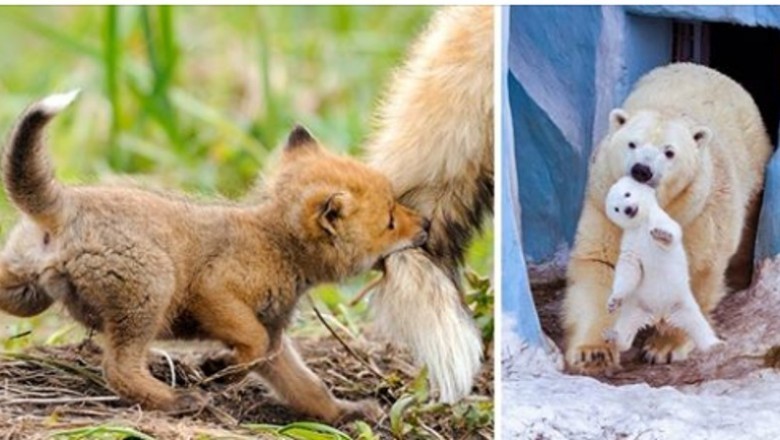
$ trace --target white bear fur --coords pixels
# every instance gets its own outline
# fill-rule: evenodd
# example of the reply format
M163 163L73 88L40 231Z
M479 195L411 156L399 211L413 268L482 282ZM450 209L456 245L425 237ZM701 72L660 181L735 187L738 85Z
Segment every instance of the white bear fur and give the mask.
M608 300L607 307L610 313L618 313L614 326L604 334L607 341L615 343L620 353L629 349L637 332L643 327L656 324L662 321L687 333L699 350L706 351L721 342L704 316L691 291L686 253L682 243L682 228L658 205L654 188L637 182L630 177L623 177L612 186L606 198L606 216L623 230L620 248L611 295Z

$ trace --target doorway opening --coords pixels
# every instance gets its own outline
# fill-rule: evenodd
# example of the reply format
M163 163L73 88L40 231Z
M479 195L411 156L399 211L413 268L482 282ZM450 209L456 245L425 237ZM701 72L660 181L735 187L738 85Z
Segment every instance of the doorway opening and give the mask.
M777 145L780 120L780 30L771 28L753 27L723 23L690 22L674 21L673 26L672 61L689 61L709 66L723 73L740 83L752 96L759 108L765 125L771 138L773 147Z

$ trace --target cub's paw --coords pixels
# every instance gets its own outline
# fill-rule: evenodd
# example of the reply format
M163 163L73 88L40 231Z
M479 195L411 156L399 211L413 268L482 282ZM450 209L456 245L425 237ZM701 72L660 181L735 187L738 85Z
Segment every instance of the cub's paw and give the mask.
M659 228L655 228L650 231L652 238L664 246L668 246L672 244L673 238L671 233L665 230Z
M686 360L695 347L692 341L680 330L674 329L664 333L655 332L648 337L642 349L642 357L645 362L652 364L666 364Z
M169 410L170 413L179 414L186 414L201 411L204 407L208 405L209 401L208 397L202 392L198 390L190 389L192 390L182 390L177 392L175 399Z
M569 370L578 374L591 375L610 374L620 369L620 363L619 354L616 349L614 344L604 342L604 344L582 345L570 351L567 355L567 362Z
M616 312L622 305L622 299L620 298L616 298L610 297L607 303L607 309L610 314L612 314Z
M726 342L722 339L718 338L717 336L713 336L713 337L703 342L701 346L697 347L700 352L705 353L717 348L725 346Z
M615 344L618 338L618 334L616 330L612 329L606 329L608 330L604 330L603 334L602 334L605 342L609 344Z
M370 422L377 422L384 416L384 412L376 401L372 399L363 399L365 400L355 401L340 400L339 402L340 414L338 418L338 422L347 422L357 420L364 420Z

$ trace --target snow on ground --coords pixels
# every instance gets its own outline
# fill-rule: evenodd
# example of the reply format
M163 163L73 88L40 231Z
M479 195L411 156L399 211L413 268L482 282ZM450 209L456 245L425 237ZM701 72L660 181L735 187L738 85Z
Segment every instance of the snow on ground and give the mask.
M561 354L551 341L545 349L528 346L505 329L502 333L502 424L501 429L503 439L557 440L561 439L604 440L614 439L661 440L780 439L780 371L767 368L754 369L736 378L704 381L695 385L652 387L644 383L616 386L587 377L562 374ZM774 267L771 287L756 295L765 306L774 306L768 298L777 298L777 271ZM764 340L776 339L772 333L754 330L744 337L754 339L762 332ZM511 328L511 318L504 316L504 329ZM740 347L737 336L731 341ZM756 353L752 346L748 351Z
M514 375L504 380L502 406L502 439L662 439L666 440L769 439L780 439L780 374L767 370L761 370L741 379L713 381L679 390L672 387L652 388L645 384L614 386L586 377L567 375L554 371L538 375Z

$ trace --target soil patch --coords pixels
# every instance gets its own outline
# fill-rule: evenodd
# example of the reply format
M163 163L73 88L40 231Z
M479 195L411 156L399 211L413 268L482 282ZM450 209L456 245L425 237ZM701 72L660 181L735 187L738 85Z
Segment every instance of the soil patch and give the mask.
M241 425L251 423L282 425L304 419L301 415L291 412L275 398L259 379L251 375L237 384L203 382L206 377L201 368L204 360L218 353L180 348L150 353L150 367L155 377L167 383L171 382L173 369L177 388L197 387L207 392L210 398L210 405L196 414L175 414L142 410L136 405L119 399L105 386L100 369L101 349L92 341L88 340L80 344L57 347L40 347L16 354L3 355L0 359L0 439L20 439L47 438L55 431L86 426L129 426L156 438L167 439L221 437L240 438L244 436L258 438L256 434ZM377 399L388 414L392 405L406 392L418 370L412 365L408 354L389 345L362 341L352 347L384 374L384 379L378 377L351 355L333 338L297 339L297 344L308 365L323 379L336 396L354 400L369 398ZM437 410L421 412L413 418L430 430L432 438L493 438L492 420L479 426L467 422L468 417L453 415L460 411L459 406L449 407L444 406ZM470 400L493 401L493 360L487 358ZM382 438L392 438L389 416L379 422L371 427ZM336 427L352 435L356 434L352 423Z

